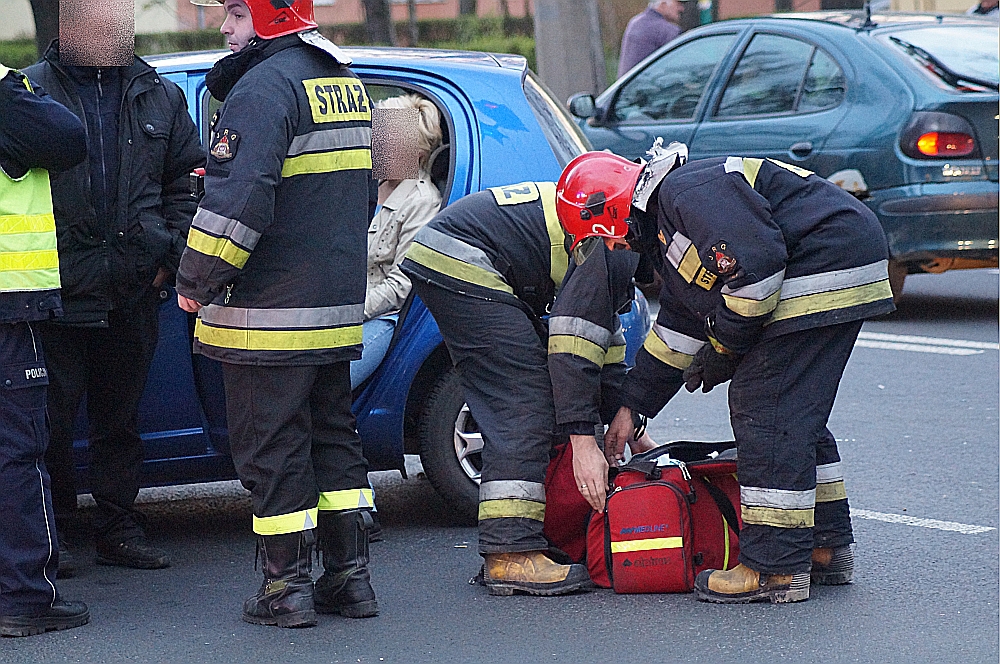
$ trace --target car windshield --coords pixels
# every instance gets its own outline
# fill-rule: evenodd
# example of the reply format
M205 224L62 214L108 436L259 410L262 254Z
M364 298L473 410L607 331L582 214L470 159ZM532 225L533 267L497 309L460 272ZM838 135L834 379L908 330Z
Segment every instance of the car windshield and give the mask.
M996 88L1000 79L1000 60L998 56L998 33L996 26L977 26L967 25L949 26L938 25L905 30L895 31L883 37L921 64L926 71L953 87L965 91L981 91L986 88Z
M524 90L526 98L545 136L561 166L565 167L576 156L592 149L587 138L583 135L562 106L554 98L551 92L529 71L524 80Z

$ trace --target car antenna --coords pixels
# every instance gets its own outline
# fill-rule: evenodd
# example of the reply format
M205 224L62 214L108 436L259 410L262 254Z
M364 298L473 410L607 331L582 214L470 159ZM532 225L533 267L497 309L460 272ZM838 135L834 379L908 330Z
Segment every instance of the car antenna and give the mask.
M866 0L863 7L865 14L865 20L860 29L868 29L876 26L876 24L872 22L871 17L871 4L870 0Z

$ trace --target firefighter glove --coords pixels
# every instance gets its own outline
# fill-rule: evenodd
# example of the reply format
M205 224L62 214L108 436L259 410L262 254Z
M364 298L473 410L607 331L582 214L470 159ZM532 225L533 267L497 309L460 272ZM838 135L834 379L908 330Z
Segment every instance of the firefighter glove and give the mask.
M689 392L693 392L701 385L703 393L710 392L714 387L731 379L737 368L741 358L735 354L729 353L724 354L717 351L711 343L706 343L696 354L688 368L684 371L683 376L686 388Z

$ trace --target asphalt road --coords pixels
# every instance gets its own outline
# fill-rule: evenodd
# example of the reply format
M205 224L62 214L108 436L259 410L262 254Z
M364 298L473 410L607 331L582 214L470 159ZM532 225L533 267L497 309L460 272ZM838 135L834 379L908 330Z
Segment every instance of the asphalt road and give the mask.
M840 443L857 538L855 582L850 586L813 588L811 600L802 604L726 606L699 603L690 595L619 596L607 591L562 598L494 597L467 582L479 567L475 528L452 526L452 515L418 472L405 481L395 472L373 474L386 540L373 546L373 575L381 609L379 618L358 621L322 616L316 629L292 630L252 626L239 620L241 600L258 589L249 501L235 482L144 492L142 496L153 539L170 551L174 565L165 571L139 571L95 566L90 545L79 546L80 574L59 584L64 596L89 602L93 622L82 628L25 639L0 639L0 662L491 662L686 662L998 662L998 556L998 440L998 278L996 269L911 277L897 313L866 324L843 381L830 426ZM649 427L658 441L731 437L724 388L706 395L681 393Z

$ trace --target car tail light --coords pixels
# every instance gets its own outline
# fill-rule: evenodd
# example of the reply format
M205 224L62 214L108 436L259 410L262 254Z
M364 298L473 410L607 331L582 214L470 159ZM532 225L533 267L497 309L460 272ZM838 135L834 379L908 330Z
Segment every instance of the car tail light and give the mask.
M919 136L916 142L917 150L923 155L931 157L953 157L970 155L975 149L975 143L973 137L963 133L953 132L928 132Z
M965 118L950 113L921 111L914 113L900 135L900 150L911 158L924 160L931 159L951 159L963 157L977 158L980 152L972 126Z

